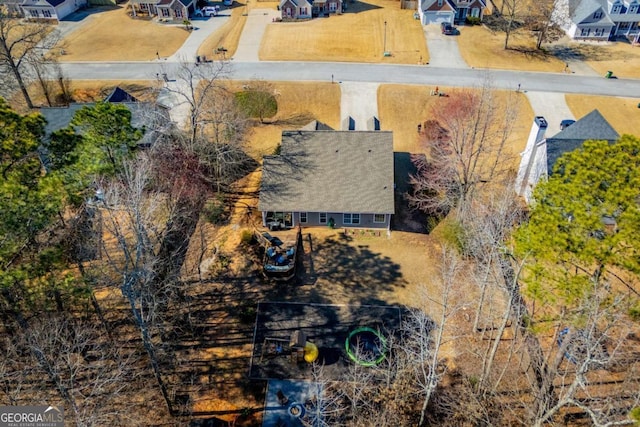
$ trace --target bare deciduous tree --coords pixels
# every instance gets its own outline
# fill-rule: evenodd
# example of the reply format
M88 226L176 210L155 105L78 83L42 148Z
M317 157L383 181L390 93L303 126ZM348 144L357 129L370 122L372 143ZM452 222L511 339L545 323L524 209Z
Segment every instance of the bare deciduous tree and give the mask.
M5 88L16 88L21 92L28 108L33 108L33 103L27 88L32 70L29 65L37 64L40 71L43 64L47 61L44 54L57 43L57 33L51 31L51 27L47 23L29 22L23 22L18 18L8 13L5 7L0 7L0 74L0 78Z
M511 133L518 111L518 103L516 98L509 94L504 105L497 100L498 94L487 84L477 90L464 90L453 92L450 96L439 101L430 113L430 121L425 124L422 142L429 152L429 158L419 157L413 159L418 171L410 179L414 191L409 198L413 206L426 212L439 215L447 214L454 206L460 211L474 198L480 185L504 176L508 163L505 158L505 145Z

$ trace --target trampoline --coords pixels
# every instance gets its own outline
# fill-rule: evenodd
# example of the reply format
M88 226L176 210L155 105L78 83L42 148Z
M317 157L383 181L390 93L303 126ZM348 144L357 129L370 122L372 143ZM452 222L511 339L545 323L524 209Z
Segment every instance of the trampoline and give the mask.
M386 340L379 331L369 327L359 327L350 332L345 342L345 349L348 356L352 361L362 366L375 366L382 362L386 357L387 347Z

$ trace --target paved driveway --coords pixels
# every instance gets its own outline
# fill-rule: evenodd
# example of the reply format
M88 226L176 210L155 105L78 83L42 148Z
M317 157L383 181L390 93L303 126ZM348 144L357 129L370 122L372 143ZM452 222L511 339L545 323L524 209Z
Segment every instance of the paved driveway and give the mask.
M433 67L452 68L468 68L468 66L461 56L458 47L457 36L453 35L442 35L439 24L430 24L423 26L424 33L427 43L430 58L429 65Z
M174 62L187 61L191 62L195 61L197 53L199 47L206 39L210 35L227 22L231 13L231 9L224 9L219 11L218 16L208 17L195 17L191 18L191 22L194 28L183 44L173 55L165 59L170 62ZM215 56L213 52L209 52L205 55L211 59Z
M252 62L260 61L258 55L262 39L268 24L272 23L274 19L280 16L280 12L273 9L253 9L249 14L239 41L238 47L233 58L235 61Z
M560 132L560 122L565 119L575 119L565 100L565 95L562 93L540 92L527 92L526 94L532 108L536 116L542 116L546 119L548 126L546 133L546 137L551 137Z
M371 130L368 125L373 117L378 117L377 98L378 83L348 82L341 82L341 116L342 130L349 130L348 121L350 117L355 123L355 130Z

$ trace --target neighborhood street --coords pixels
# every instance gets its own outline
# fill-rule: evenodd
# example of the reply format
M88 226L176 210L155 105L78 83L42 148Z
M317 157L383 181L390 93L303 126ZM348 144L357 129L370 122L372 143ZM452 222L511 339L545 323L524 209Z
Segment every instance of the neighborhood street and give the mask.
M259 79L279 81L331 81L332 75L336 81L413 84L437 86L472 87L481 85L488 80L495 88L516 90L519 84L522 91L566 93L577 93L593 95L635 97L640 98L640 80L628 79L609 79L571 74L528 72L501 70L451 68L432 67L417 65L398 65L351 63L311 62L248 62L230 61L230 79ZM76 80L107 79L124 80L156 79L156 73L166 72L170 80L180 64L175 62L157 62L103 62L61 63L62 70L69 79Z

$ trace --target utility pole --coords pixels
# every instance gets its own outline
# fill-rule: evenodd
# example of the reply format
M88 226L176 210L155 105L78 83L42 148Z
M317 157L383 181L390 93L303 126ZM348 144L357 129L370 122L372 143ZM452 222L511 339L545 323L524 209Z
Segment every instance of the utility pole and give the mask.
M385 19L384 23L384 27L383 50L383 55L387 55L386 45L387 31L387 22Z

